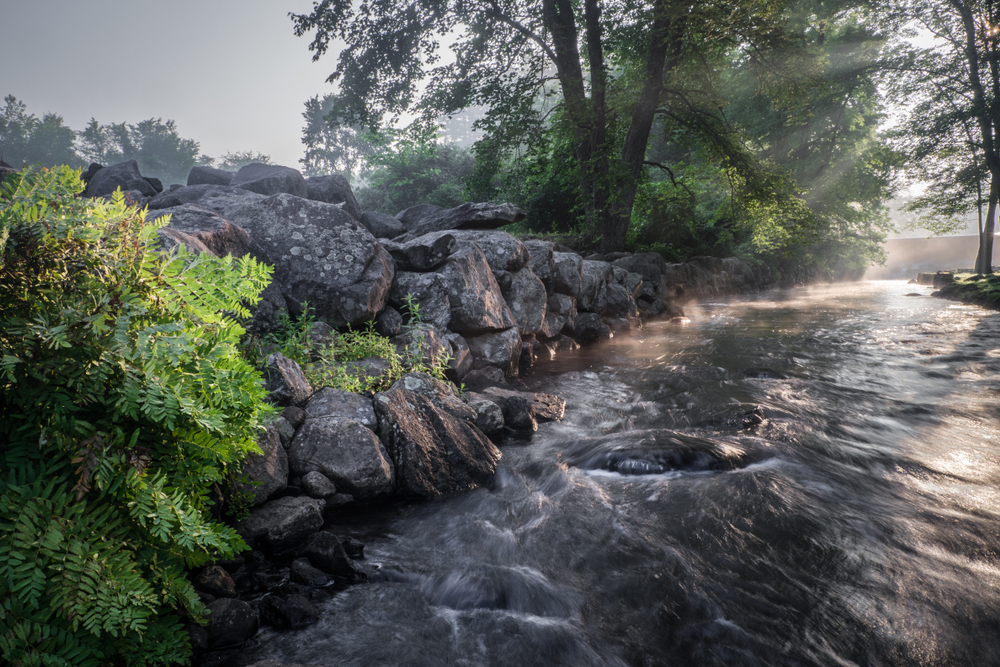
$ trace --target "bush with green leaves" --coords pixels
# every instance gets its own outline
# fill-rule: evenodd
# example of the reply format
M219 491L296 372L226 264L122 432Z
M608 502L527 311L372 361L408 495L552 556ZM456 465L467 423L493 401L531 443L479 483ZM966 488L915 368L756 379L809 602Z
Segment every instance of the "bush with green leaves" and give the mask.
M186 569L231 556L246 547L234 530L212 520L210 494L237 472L242 458L257 450L255 436L269 414L259 373L239 354L240 319L269 281L269 269L248 257L238 260L193 254L181 248L166 256L155 250L158 225L144 224L144 212L125 205L119 192L110 203L79 198L79 172L62 168L9 175L0 186L0 555L0 663L27 666L165 665L186 662L191 651L181 619L204 621L205 610L186 577Z

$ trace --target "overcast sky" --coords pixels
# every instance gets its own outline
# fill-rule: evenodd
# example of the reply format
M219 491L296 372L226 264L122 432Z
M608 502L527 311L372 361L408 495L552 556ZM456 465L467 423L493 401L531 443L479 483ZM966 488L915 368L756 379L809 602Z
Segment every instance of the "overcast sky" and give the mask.
M92 116L102 124L158 118L175 120L181 136L199 142L201 153L217 158L227 151L257 151L270 155L275 163L296 167L303 154L301 135L305 100L334 90L325 80L336 65L331 53L318 63L312 63L308 37L295 38L288 12L305 13L311 9L313 0L174 0L165 3L146 0L0 0L0 73L0 98L12 93L38 117L50 111L61 115L72 129L81 131Z

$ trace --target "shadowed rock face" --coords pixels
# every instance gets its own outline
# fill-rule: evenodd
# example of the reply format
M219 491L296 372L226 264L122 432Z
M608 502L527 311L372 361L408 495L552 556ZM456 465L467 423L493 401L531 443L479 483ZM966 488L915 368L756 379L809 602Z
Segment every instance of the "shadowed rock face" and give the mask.
M197 184L182 187L156 195L148 203L148 207L151 211L176 207L186 204L196 203L200 208L211 210L225 217L229 209L266 198L264 196L241 188L223 185L203 184Z
M443 210L421 217L415 222L408 224L404 218L400 218L410 235L416 237L430 232L446 230L490 230L525 219L525 212L511 204L467 203L454 208ZM411 209L400 213L397 217L406 216Z
M284 193L306 198L308 194L307 184L301 173L294 169L287 167L254 163L243 166L234 176L230 185L265 195L272 195Z
M275 266L274 282L278 283L293 313L306 301L314 308L316 317L338 327L360 324L374 317L385 305L394 274L392 259L370 233L349 215L335 205L310 201L286 194L280 194L233 209L229 219L246 229L252 237L251 252L257 259Z
M86 192L86 196L91 198L109 195L119 188L123 191L135 190L140 192L143 196L152 197L157 194L155 188L145 179L141 176L136 160L131 160L101 169L94 174L89 183Z
M340 204L345 211L357 220L361 219L362 215L361 210L348 181L344 176L337 174L314 177L306 179L307 193L308 199L333 204Z
M170 221L167 227L160 231L174 230L198 241L208 250L219 257L229 255L240 257L249 252L250 238L246 231L233 224L220 214L193 204L185 204L180 206L161 210L149 214L148 220L155 220L170 214ZM179 242L186 242L186 238L179 238Z
M201 184L229 186L235 176L235 172L228 171L206 166L196 166L190 170L186 183L188 186Z
M474 244L456 251L437 271L445 278L451 310L450 328L458 333L495 331L509 329L516 324L497 282L482 251Z

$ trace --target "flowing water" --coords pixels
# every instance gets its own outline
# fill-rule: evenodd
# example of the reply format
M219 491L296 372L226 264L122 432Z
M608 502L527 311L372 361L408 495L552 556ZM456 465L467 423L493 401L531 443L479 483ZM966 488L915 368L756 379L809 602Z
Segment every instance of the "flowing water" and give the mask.
M492 486L437 502L375 508L331 529L367 542L365 562L373 583L354 586L322 603L323 619L299 632L262 631L245 658L328 665L1000 665L1000 314L936 299L904 296L919 288L899 282L870 282L780 291L688 308L689 321L657 324L543 365L526 381L532 390L559 394L569 403L564 423L543 424L530 440L504 442L501 467Z

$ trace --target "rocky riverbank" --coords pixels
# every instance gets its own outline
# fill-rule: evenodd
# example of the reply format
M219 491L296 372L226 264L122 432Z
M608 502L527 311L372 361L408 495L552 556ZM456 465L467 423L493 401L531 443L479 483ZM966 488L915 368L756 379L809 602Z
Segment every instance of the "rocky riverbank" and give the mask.
M248 460L238 491L250 499L250 514L235 526L252 550L237 559L192 572L192 581L212 613L210 626L189 625L197 665L229 665L263 623L279 628L298 628L317 620L316 600L366 579L362 545L323 530L330 520L364 503L435 498L489 483L501 458L504 434L531 433L540 422L562 419L565 403L556 396L519 391L514 378L528 371L540 355L555 356L641 326L645 319L683 317L682 306L689 301L764 289L774 282L769 269L731 258L698 257L684 263L668 263L655 253L583 256L549 240L521 240L499 228L522 219L525 214L510 204L469 203L449 210L422 204L394 215L360 210L345 178L337 175L309 178L288 167L254 164L234 173L200 167L192 170L187 183L165 189L154 179L143 178L134 161L105 168L93 164L84 176L89 197L106 197L120 187L132 201L149 208L149 220L171 215L159 238L165 251L179 244L216 255L251 256L274 266L274 277L247 328L259 334L275 330L283 313L299 318L307 301L317 320L317 339L335 330L375 321L377 331L402 346L418 345L425 356L449 355L448 379L466 389L459 397L453 386L419 373L406 374L385 391L370 396L310 386L298 365L276 353L269 356L264 371L271 399L284 411L259 439L262 453ZM359 372L381 373L377 358L358 365ZM417 308L420 322L407 319Z

